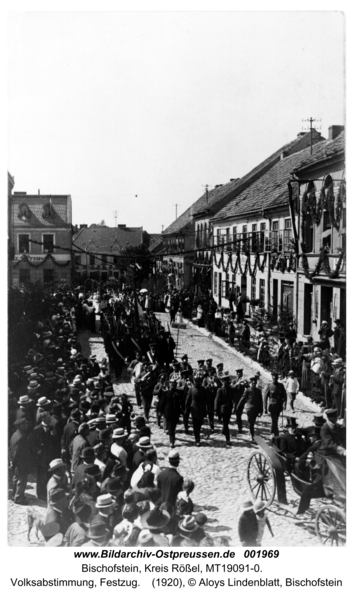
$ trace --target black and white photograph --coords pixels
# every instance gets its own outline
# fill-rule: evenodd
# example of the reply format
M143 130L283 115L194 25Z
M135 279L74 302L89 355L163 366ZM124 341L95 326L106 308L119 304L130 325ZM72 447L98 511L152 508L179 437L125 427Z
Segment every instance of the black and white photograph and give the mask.
M347 354L345 125L346 121L345 14L338 9L274 11L219 10L103 11L26 11L8 13L7 110L7 396L7 546L16 548L59 547L145 550L191 552L234 549L244 556L273 556L288 547L329 553L332 564L349 541L346 529L346 381ZM339 575L322 571L314 575L336 583L309 584L339 586Z

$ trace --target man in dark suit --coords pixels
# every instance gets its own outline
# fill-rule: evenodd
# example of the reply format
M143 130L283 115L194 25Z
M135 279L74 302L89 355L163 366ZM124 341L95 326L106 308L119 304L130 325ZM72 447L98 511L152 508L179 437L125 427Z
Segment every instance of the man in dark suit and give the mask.
M13 499L16 504L20 504L27 505L28 503L25 497L25 492L28 476L30 469L30 459L28 445L28 433L29 425L27 420L23 417L15 421L16 430L11 437L10 442L10 456L13 472Z
M182 356L182 357L180 365L181 372L183 371L187 371L186 378L189 378L191 381L193 378L193 370L191 366L188 361L188 357L187 354L186 354Z
M244 407L244 412L247 414L249 425L251 440L253 442L255 441L254 436L254 432L255 422L258 415L262 415L263 411L263 406L262 395L261 390L257 388L257 380L256 376L250 377L250 388L245 389L242 397L239 402L238 406Z
M230 384L230 376L226 371L221 378L222 382L222 386L217 392L215 400L215 407L216 413L221 415L221 417L223 424L222 432L225 436L226 440L226 445L231 445L230 438L229 424L232 412L233 404L234 391Z
M174 507L178 493L182 491L183 487L183 478L177 470L179 465L180 459L179 453L175 450L170 450L168 457L170 466L162 470L157 477L157 486L161 491L161 503L166 502L170 502Z
M281 413L286 402L286 392L283 384L278 382L278 373L276 372L271 373L272 377L272 383L268 384L264 392L264 397L265 413L269 412L271 416L271 433L275 436L279 436L278 424L278 420ZM266 410L268 405L268 411Z
M34 428L29 440L29 445L31 449L36 469L36 490L38 498L46 501L47 497L47 483L50 477L49 468L50 463L53 459L58 458L55 454L55 443L50 425L49 425L51 416L49 412L43 412L41 416L42 422Z
M237 369L236 371L237 375L237 379L232 381L231 386L233 390L233 394L234 410L236 417L239 433L242 433L242 415L244 408L244 402L240 403L241 398L242 399L244 392L247 387L243 378L243 369Z
M78 432L78 428L80 423L80 413L77 407L71 411L71 414L67 423L64 428L63 433L61 440L61 455L63 460L68 463L70 462L70 446L72 441Z
M60 528L60 533L65 534L68 528L74 521L74 515L68 507L68 500L64 490L60 488L52 489L49 496L49 503L48 505L44 524L47 525L50 523L55 522L59 524Z
M186 399L185 412L191 411L196 446L200 446L201 429L204 417L206 416L207 398L207 394L206 390L202 385L202 378L196 375L193 387L189 391Z
M176 427L178 423L182 408L181 392L177 388L177 383L175 380L170 382L170 389L163 393L161 402L160 411L164 416L166 423L166 428L169 434L170 442L172 449L175 445L175 433Z
M337 409L327 409L325 413L327 421L322 427L320 433L322 444L321 448L326 456L344 457L346 456L345 441L345 428L338 424L337 423L338 413Z

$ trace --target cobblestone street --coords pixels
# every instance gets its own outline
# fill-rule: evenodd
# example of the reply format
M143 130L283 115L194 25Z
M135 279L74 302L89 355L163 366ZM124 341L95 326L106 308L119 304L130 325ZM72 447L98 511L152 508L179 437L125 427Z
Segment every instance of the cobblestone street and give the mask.
M232 445L226 448L224 437L221 433L221 427L215 419L215 433L210 435L210 428L204 424L201 445L196 447L192 433L185 435L181 424L177 427L176 446L181 456L180 472L185 477L191 478L196 484L192 497L197 509L204 511L208 518L206 529L213 535L226 535L233 546L240 545L237 530L237 526L241 504L249 495L246 472L248 458L257 446L251 444L246 421L243 434L236 435L237 428L234 415L230 424ZM186 352L193 368L198 358L213 358L213 364L224 362L224 369L234 376L236 368L244 368L244 377L249 377L260 369L257 363L250 365L248 360L209 337L205 331L189 324L186 329L178 330L172 329L173 339L178 340L177 355L179 359ZM262 546L305 546L320 545L312 527L305 526L302 521L280 509L275 501L267 511L274 534L274 539L266 528ZM153 442L157 449L160 465L167 464L167 457L169 450L169 438L157 425L155 413L152 409L150 420ZM308 406L308 402L299 398L296 402L296 415L299 425L304 426L311 425L315 408ZM136 415L142 413L135 403L133 387L125 378L123 383L114 383L115 393L127 393L134 405ZM268 440L270 431L270 417L264 414L257 422L256 433ZM96 337L88 339L86 335L86 349L101 357L104 350L101 338ZM290 480L287 486L289 507L296 510L299 498L293 491ZM169 320L169 314L159 313L158 318L166 325ZM270 380L270 375L260 377L262 384ZM314 510L315 500L311 505Z
M237 527L242 502L250 496L247 481L247 463L250 455L257 447L251 442L245 418L243 434L236 435L237 429L234 415L230 424L232 446L226 448L224 437L221 433L221 425L215 422L215 433L211 434L208 425L204 424L200 447L196 447L192 433L185 435L180 424L177 429L176 445L181 457L179 470L184 477L191 478L195 484L195 489L192 495L196 510L202 511L209 517L205 529L213 535L227 536L232 546L239 546ZM196 367L196 360L200 358L213 358L213 364L224 362L224 369L234 376L236 368L243 368L245 378L259 370L259 366L209 337L204 330L189 324L186 329L179 329L177 356L187 353L192 366ZM311 515L305 514L305 523L289 512L283 512L275 500L268 510L268 515L274 534L273 539L266 527L262 546L320 546L319 542L315 535L313 525L307 522L315 513L316 501L312 501ZM9 544L19 546L36 546L44 544L36 541L33 531L30 544L27 540L26 508L9 502ZM169 438L157 425L155 411L151 410L150 422L153 442L157 450L160 465L167 464L167 457L169 450ZM80 333L80 341L84 355L95 353L100 359L105 355L103 341L99 334L95 335L86 330ZM297 398L295 415L300 426L312 425L312 417L315 410L306 399ZM130 397L137 415L142 411L136 406L133 387L125 375L120 382L114 384L114 391L119 394L125 391ZM268 441L270 430L270 420L267 414L257 420L256 433ZM41 515L45 513L44 503L36 499L34 495L35 484L30 482L26 492L31 504ZM299 498L293 491L291 481L287 480L287 495L290 509L296 510ZM268 373L261 376L262 385L271 379ZM157 314L164 324L169 317L165 314ZM172 329L173 337L177 342L178 330Z

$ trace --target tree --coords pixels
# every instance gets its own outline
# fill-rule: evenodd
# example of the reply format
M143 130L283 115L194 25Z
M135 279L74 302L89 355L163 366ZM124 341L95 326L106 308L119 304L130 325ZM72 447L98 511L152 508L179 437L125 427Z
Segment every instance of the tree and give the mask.
M136 246L130 246L121 251L121 252L117 259L117 266L120 271L125 277L127 284L132 287L136 286L136 288L149 287L148 282L153 274L154 270L155 261L145 244L143 244Z

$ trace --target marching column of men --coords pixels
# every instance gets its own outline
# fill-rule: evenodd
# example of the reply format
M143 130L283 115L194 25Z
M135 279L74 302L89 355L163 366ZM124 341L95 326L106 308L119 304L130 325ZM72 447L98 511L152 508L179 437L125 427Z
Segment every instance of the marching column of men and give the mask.
M144 343L124 332L124 322L119 325L123 336L134 343L124 361L136 394L136 410L126 394L115 395L107 359L98 360L95 355L84 357L72 322L69 298L60 296L52 301L55 319L44 320L37 332L33 348L29 349L22 362L12 366L9 380L14 389L9 392L10 454L13 479L13 501L18 504L28 504L25 492L29 475L35 475L37 497L48 504L42 532L49 545L157 545L194 545L204 540L205 545L213 545L212 539L203 532L204 515L193 514L193 504L190 498L191 482L182 478L178 471L180 457L175 448L177 441L177 429L181 416L185 434L189 434L190 416L196 446L201 446L203 434L207 437L218 432L217 417L227 447L231 446L231 437L237 435L230 423L234 413L239 435L243 433L243 414L247 416L251 444L255 441L256 419L264 413L270 412L272 441L287 455L290 468L299 473L305 468L307 454L314 445L339 461L345 458L345 431L337 422L337 409L328 409L325 423L314 423L314 431L299 430L293 417L288 422L284 434L279 435L278 421L286 405L286 389L278 380L278 373L272 373L272 382L259 389L260 372L246 380L241 369L237 369L234 379L221 362L214 367L212 359L197 361L197 368L193 369L186 354L178 361L174 356L172 338L157 325L154 333L144 332ZM157 426L163 427L171 446L168 469L159 467L150 422L151 407L156 409ZM114 342L119 354L124 347L117 338ZM206 417L209 429L204 428ZM135 415L140 408L143 415Z

